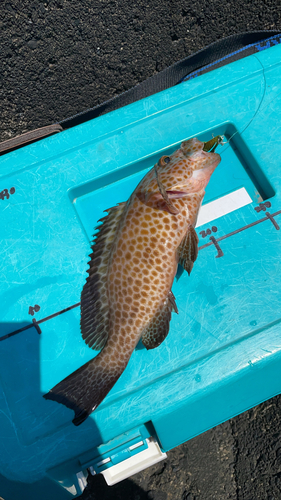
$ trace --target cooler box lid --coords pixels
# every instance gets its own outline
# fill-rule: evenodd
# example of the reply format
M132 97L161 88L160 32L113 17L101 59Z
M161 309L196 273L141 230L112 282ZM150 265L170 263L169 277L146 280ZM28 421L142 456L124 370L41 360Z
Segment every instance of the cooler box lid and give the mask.
M281 47L276 46L208 73L113 112L3 156L0 160L1 289L0 294L0 473L7 478L24 482L32 482L49 475L59 481L71 471L75 473L105 460L113 465L114 447L131 447L154 436L164 452L281 391L281 292L280 226L281 222L281 122ZM222 160L209 182L197 227L200 249L198 258L190 277L184 272L172 286L180 314L173 314L168 338L157 349L149 351L138 345L123 375L98 409L79 428L72 425L73 411L42 397L54 385L97 354L84 344L80 331L80 294L85 281L90 244L95 227L104 210L127 199L139 181L161 156L175 150L183 140L193 137L208 140L212 135L223 134L228 142L218 150Z

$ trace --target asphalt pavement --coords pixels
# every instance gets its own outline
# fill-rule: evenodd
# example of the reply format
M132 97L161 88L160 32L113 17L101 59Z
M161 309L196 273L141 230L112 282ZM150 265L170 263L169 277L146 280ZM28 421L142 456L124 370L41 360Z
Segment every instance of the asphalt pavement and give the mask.
M88 0L78 1L62 0L10 1L2 0L0 12L0 37L1 113L0 140L6 140L27 131L53 123L98 104L128 89L170 65L214 41L235 33L264 29L281 29L281 0L235 0L223 2L216 0L152 0L133 2L126 0ZM169 453L166 460L110 488L105 485L102 475L92 477L81 499L104 499L205 500L281 500L281 397L277 396L180 446Z

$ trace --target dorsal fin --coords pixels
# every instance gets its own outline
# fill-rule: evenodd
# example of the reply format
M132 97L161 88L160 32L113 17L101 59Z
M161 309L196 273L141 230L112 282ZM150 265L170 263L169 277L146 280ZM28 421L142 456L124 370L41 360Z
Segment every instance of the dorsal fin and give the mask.
M90 267L87 271L89 275L83 288L81 296L81 319L80 323L82 336L88 346L93 349L98 350L102 349L106 344L108 336L109 312L107 292L107 273L109 260L117 229L126 203L125 202L106 210L108 215L100 219L101 225L96 228L98 231L93 242L92 247L91 259L89 263Z

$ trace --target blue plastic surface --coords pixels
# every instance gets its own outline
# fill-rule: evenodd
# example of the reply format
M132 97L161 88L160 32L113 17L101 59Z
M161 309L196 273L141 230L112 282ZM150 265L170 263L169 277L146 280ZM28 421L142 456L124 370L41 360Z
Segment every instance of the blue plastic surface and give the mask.
M0 337L21 329L18 334L0 342L0 473L8 479L31 483L51 477L58 481L82 469L80 457L87 452L94 457L99 446L147 423L154 429L164 452L213 426L281 392L281 295L280 291L281 195L280 139L281 89L281 49L277 46L223 67L109 114L4 156L0 160L1 263L0 272ZM73 412L54 402L44 400L42 395L62 379L94 356L95 352L86 346L80 335L78 302L85 279L93 229L105 209L127 199L139 180L160 156L174 150L182 141L194 136L208 140L212 133L233 136L231 141L220 149L222 160L207 188L205 203L244 187L254 202L197 229L198 233L216 225L215 238L225 255L219 259L213 241L199 233L201 251L190 277L185 273L172 285L180 314L173 316L169 335L161 346L151 351L137 347L126 370L106 399L84 424L77 428L71 423ZM267 199L267 206L259 205ZM42 333L36 331L38 323Z

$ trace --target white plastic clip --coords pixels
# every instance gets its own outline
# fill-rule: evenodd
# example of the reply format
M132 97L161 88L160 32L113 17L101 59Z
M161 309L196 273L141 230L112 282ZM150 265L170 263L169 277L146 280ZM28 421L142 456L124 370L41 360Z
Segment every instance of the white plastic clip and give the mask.
M157 442L151 437L146 440L148 448L113 466L101 472L109 486L113 485L163 460L167 457L166 453L162 452ZM91 466L90 471L92 474L95 473ZM138 446L135 445L130 448L134 448Z

